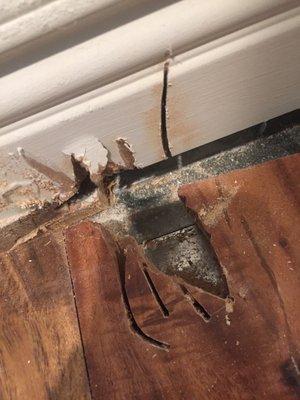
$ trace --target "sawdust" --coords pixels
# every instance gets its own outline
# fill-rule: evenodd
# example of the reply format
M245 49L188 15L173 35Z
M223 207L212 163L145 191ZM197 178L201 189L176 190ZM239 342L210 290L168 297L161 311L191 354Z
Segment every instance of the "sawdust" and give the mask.
M225 300L225 305L226 313L233 313L234 309L234 301L231 297L227 297Z
M234 185L233 187L227 188L223 196L219 197L216 204L210 205L206 207L201 208L198 212L198 217L203 223L205 225L209 227L213 227L218 224L218 223L230 205L238 191L239 187Z
M97 215L94 216L91 220L95 222L100 223L107 227L111 230L120 234L127 234L130 230L131 225L130 220L130 213L127 207L123 203L119 203L111 207L106 209Z

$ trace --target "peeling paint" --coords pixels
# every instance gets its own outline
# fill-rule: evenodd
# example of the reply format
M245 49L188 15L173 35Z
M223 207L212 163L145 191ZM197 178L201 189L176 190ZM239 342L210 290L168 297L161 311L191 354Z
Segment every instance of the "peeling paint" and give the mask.
M62 151L66 155L68 155L78 162L79 162L82 167L90 174L90 178L93 183L98 186L102 180L103 174L107 166L108 162L108 151L97 138L93 137L87 137L78 142L71 145L66 149Z
M27 154L23 148L19 147L13 149L7 153L0 153L0 226L3 227L30 213L35 210L41 210L45 206L51 204L59 204L64 200L60 198L60 194L65 195L67 198L73 194L74 188L67 193L62 191L60 183L53 179L52 175L47 174L47 167L38 161L34 160Z
M117 173L128 168L135 168L134 163L135 162L132 149L125 139L119 138L120 153L125 165L113 162L110 151L95 137L88 136L83 140L75 142L63 150L60 154L61 163L52 165L50 161L30 151L24 147L9 148L6 152L0 154L0 225L3 227L37 211L45 209L50 206L57 207L72 198L75 202L77 194L81 199L95 190L95 200L103 204L109 204L112 199L112 188L115 184L114 177Z
M123 161L126 168L128 169L132 169L136 168L135 164L135 160L134 153L132 146L126 141L128 140L123 138L119 138L115 140L118 146L119 153Z
M24 151L25 150L21 147L17 147L17 152L19 156L22 156Z

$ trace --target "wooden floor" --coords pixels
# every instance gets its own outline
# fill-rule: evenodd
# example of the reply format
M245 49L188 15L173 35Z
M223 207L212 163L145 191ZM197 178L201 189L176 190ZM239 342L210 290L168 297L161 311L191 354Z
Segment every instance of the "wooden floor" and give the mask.
M46 232L2 255L0 259L0 305L1 309L0 344L0 400L83 399L129 399L240 400L265 399L279 400L300 399L300 155L293 155L244 170L240 170L179 188L179 196L194 215L200 228L210 239L213 251L226 278L229 293L226 299L218 298L180 280L163 274L149 264L135 240L129 237L114 239L106 229L86 220L59 233Z

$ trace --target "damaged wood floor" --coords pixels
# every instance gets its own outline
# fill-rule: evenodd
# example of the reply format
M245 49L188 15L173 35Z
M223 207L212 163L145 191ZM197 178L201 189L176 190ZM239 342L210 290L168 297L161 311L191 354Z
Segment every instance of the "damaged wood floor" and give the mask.
M170 399L199 400L299 399L300 393L300 186L300 155L296 154L242 170L238 170L179 187L179 196L196 221L199 236L206 242L206 253L214 260L216 284L209 287L202 278L190 279L184 276L170 276L156 269L153 264L163 262L158 255L160 243L141 245L132 237L112 234L106 226L85 220L56 233L45 232L1 255L0 265L1 271L0 304L2 316L0 330L0 399L43 399ZM180 238L171 239L172 246L180 246ZM165 271L164 264L155 266ZM194 260L186 257L188 264ZM194 231L188 235L194 238Z

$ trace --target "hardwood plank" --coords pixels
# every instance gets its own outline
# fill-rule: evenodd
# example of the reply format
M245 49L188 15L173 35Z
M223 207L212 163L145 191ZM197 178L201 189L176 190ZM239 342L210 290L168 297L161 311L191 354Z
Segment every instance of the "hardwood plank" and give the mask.
M211 237L211 242L226 273L231 298L222 299L206 293L180 279L164 275L148 263L139 246L133 238L114 239L108 231L99 225L86 221L69 228L66 233L66 245L70 265L93 399L202 399L217 400L221 399L240 400L261 399L288 400L297 399L299 328L299 264L299 207L296 198L299 194L299 155L249 169L236 172L206 181L199 182L180 188L180 196L185 198L188 207L196 213ZM248 225L241 221L241 214Z
M236 362L236 369L246 375L248 383L243 389L249 393L247 398L251 398L251 391L255 394L255 398L289 399L298 398L300 386L299 364L300 336L300 309L299 305L300 283L300 155L297 154L247 169L237 171L204 181L199 181L180 188L179 195L185 202L187 207L194 212L201 227L208 233L221 265L225 267L230 293L235 300L232 314L227 317L229 325L224 340L235 339L240 343L235 351L238 357L232 357L232 362ZM233 355L234 343L229 345L227 350Z
M90 399L90 394L71 284L68 268L57 242L52 235L45 234L17 247L10 252L1 254L0 259L1 282L0 287L0 308L1 312L0 333L0 398L4 400L85 399Z
M124 277L121 268L123 263L117 245L107 231L98 225L88 222L84 222L69 229L66 233L66 243L73 281L82 336L90 378L92 395L93 399L155 399L166 398L162 386L169 387L171 383L166 369L157 360L156 355L159 349L136 332L130 319L129 311L125 305L122 281ZM158 381L153 371L164 379ZM162 357L167 357L166 351L161 349Z
M176 282L161 273L149 270L151 275L158 274L165 289L164 295L171 314L171 318L166 318L151 296L151 291L147 290L141 280L140 272L136 268L137 263L145 267L137 243L131 240L121 242L123 249L118 248L110 235L102 226L88 222L84 222L69 229L66 234L67 249L72 273L80 324L91 384L93 399L111 398L116 399L190 399L195 398L196 393L202 393L206 382L199 379L203 371L193 369L197 366L193 357L194 351L196 360L203 351L200 332L207 325L185 299ZM130 283L131 279L137 281L138 287Z
M84 222L69 229L66 234L66 243L73 280L81 330L91 385L93 399L111 398L116 399L193 399L203 395L207 398L216 400L223 396L224 386L228 388L227 399L251 399L244 390L247 385L247 375L239 373L226 350L227 343L224 337L227 327L225 321L225 303L219 299L208 296L218 304L218 310L214 312L212 322L207 323L183 293L177 281L157 271L153 271L146 265L137 243L132 240L122 240L120 248L105 229L90 222ZM148 270L170 315L166 318L154 300L150 291L141 280L141 271L137 270L137 266ZM216 330L220 324L219 336ZM216 383L220 389L215 390ZM239 378L232 379L237 374Z

